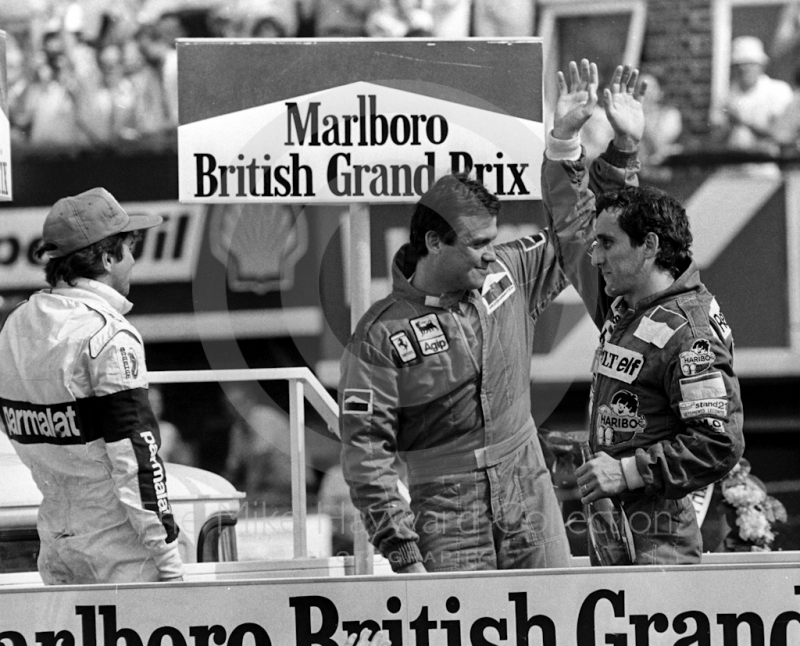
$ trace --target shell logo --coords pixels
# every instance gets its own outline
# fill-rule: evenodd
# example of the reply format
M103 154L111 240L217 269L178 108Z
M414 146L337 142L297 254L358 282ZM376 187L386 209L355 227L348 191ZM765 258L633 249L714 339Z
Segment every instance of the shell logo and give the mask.
M308 228L306 216L301 209L284 204L240 203L215 205L210 208L209 239L211 252L227 269L227 281L230 290L236 292L250 291L258 294L289 289L294 285L295 266L308 250Z

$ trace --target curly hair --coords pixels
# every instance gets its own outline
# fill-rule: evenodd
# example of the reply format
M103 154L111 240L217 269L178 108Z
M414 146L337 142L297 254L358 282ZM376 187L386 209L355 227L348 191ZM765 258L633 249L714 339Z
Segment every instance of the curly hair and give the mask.
M677 200L661 190L651 187L625 187L624 189L602 193L596 200L596 215L608 209L616 212L619 228L629 236L634 246L641 246L644 242L646 235L651 232L658 236L659 248L655 261L657 267L670 272L676 277L685 270L692 258L690 247L693 240L685 210Z
M122 260L124 251L123 246L129 239L134 243L141 238L141 232L135 232L124 232L112 235L84 248L62 257L49 258L45 267L45 276L47 283L53 287L60 281L65 282L71 286L75 285L78 278L96 279L106 273L102 259L103 253L107 253L118 261ZM36 252L38 257L43 256L45 252L41 246Z
M410 230L410 243L417 256L422 257L428 253L424 235L429 231L436 232L444 244L451 245L456 241L456 233L451 224L457 216L471 216L485 214L497 217L500 211L500 201L478 179L472 179L465 173L454 173L442 177L422 196L415 206L411 219Z

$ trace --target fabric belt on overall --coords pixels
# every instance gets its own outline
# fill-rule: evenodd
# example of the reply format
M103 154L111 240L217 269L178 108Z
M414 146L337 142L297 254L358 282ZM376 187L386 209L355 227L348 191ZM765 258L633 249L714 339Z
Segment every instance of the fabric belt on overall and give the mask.
M448 450L448 446L420 451L424 455L416 456L412 450L405 454L409 480L413 482L430 480L431 478L484 469L494 466L512 455L535 436L536 431L535 422L531 418L528 423L511 436L498 443L472 451L459 453Z

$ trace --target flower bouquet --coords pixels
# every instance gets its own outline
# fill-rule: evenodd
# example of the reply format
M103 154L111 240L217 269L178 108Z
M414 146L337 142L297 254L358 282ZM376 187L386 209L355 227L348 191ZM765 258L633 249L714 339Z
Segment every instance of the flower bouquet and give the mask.
M725 550L730 551L770 551L775 535L773 524L787 522L787 513L783 504L775 498L768 495L764 483L752 474L749 461L742 459L720 483L722 498L729 507L728 522L732 530L725 539Z

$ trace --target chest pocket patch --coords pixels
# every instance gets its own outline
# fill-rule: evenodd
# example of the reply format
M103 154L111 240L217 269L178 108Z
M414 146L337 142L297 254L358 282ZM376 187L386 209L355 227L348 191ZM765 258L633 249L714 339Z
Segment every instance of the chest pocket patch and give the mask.
M389 338L403 363L409 363L417 359L417 354L407 335L403 330L394 334Z
M449 344L441 324L436 314L432 313L409 321L423 355L428 356L449 350Z
M644 364L644 358L641 353L619 346L607 342L598 352L596 372L602 375L630 384L636 380Z

